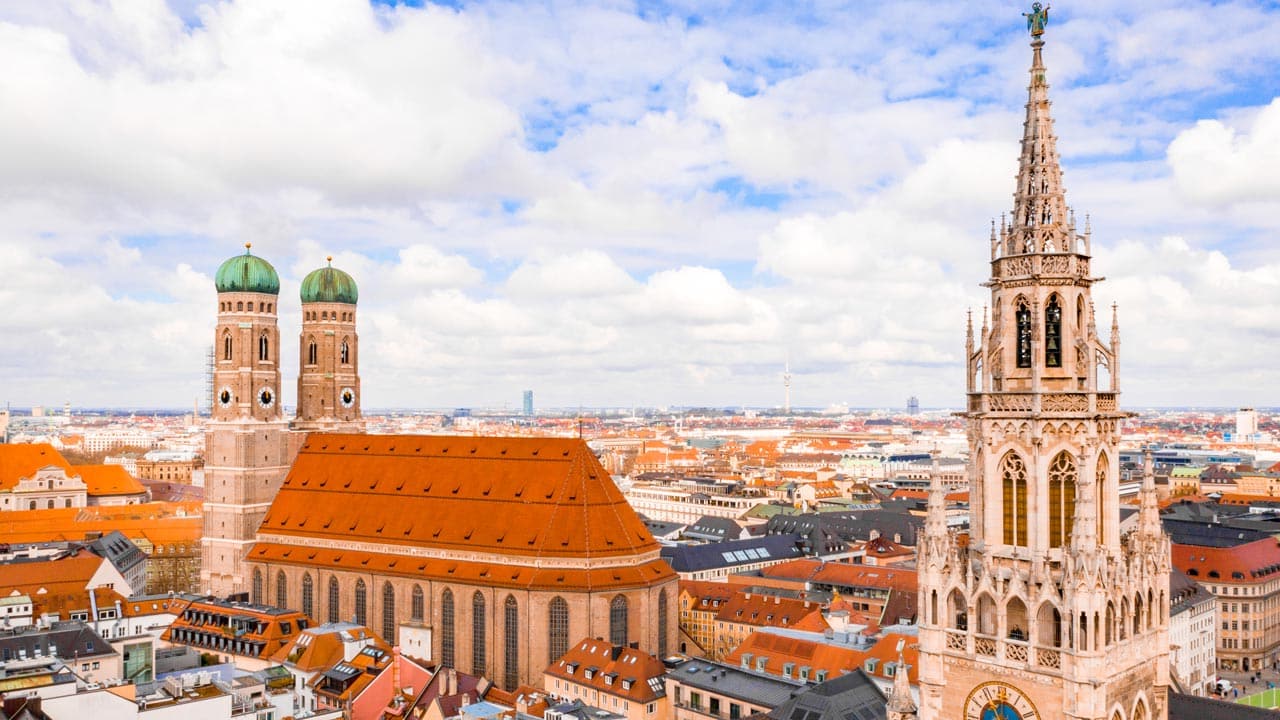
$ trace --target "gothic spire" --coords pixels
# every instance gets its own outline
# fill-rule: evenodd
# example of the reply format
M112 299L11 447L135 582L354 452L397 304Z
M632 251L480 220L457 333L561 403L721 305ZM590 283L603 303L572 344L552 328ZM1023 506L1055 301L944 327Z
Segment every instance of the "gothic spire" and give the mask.
M908 670L900 649L898 661L894 674L893 689L887 704L887 717L891 720L909 720L917 717L918 708L911 693L908 675Z
M1053 127L1045 68L1042 55L1043 41L1043 24L1031 43L1033 54L1016 191L1007 253L1011 255L1044 252L1067 252L1075 250L1074 233L1070 231L1061 170Z
M934 458L931 468L925 527L925 532L928 537L941 538L946 537L947 533L945 490L943 484L938 460Z
M1140 507L1138 525L1138 530L1141 535L1152 537L1159 536L1162 530L1159 515L1157 496L1154 481L1154 466L1152 453L1149 448L1144 451L1144 463L1143 478L1140 493Z

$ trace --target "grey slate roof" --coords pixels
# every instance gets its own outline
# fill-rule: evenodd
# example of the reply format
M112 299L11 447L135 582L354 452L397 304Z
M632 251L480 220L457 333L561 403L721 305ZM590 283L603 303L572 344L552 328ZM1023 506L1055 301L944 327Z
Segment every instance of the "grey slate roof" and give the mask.
M19 658L56 657L64 660L75 657L82 658L115 654L115 649L88 625L79 621L55 622L50 628L42 629L31 626L0 631L0 659L6 661Z
M90 543L88 547L95 554L107 560L123 575L128 576L130 570L146 561L147 557L135 544L119 531L114 531Z
M1191 609L1204 602L1216 602L1213 595L1196 581L1177 568L1172 566L1170 574L1170 617L1174 616Z
M858 668L841 676L798 691L786 702L774 708L769 717L775 720L883 720L886 716L887 698L862 669Z
M684 532L686 537L714 542L737 539L742 529L733 519L709 516L703 516L687 528Z
M780 561L802 557L803 553L798 544L799 538L794 535L771 535L760 537L697 545L680 545L663 547L660 551L661 557L667 561L676 572L694 572L713 569L728 568L771 560Z
M676 665L668 675L686 687L699 688L756 705L773 708L789 700L792 693L804 688L804 683L745 670L721 663L702 660L689 660Z

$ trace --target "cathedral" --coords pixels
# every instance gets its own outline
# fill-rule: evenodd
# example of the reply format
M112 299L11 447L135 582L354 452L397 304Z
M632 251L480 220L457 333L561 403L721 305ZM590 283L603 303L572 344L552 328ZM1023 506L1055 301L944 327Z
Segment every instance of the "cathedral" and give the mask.
M356 282L346 273L326 265L302 280L296 416L287 421L282 411L277 310L280 282L274 267L247 248L218 268L213 411L206 435L205 525L201 575L203 591L222 596L246 593L251 601L301 611L315 621L351 621L367 626L414 657L482 675L505 688L541 684L542 670L582 638L599 637L663 656L676 646L676 574L659 556L659 546L582 439L365 435L361 416Z
M1028 96L1012 215L990 231L990 310L975 338L971 319L966 344L971 527L967 538L947 529L941 483L931 488L925 529L919 543L920 598L920 701L895 716L933 720L1032 720L1040 717L1085 720L1163 720L1168 717L1170 544L1160 525L1150 465L1144 478L1136 530L1121 535L1118 502L1120 430L1127 413L1119 408L1120 333L1114 309L1108 338L1099 334L1092 297L1091 232L1087 220L1082 231L1067 203L1051 116L1043 49L1047 11L1037 3L1028 17L1032 53Z

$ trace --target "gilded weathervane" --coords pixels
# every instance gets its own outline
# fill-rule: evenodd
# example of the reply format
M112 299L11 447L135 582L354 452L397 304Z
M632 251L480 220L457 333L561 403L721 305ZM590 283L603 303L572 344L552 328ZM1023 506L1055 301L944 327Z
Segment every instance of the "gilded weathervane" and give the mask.
M1027 27L1030 33L1034 37L1039 37L1043 35L1048 21L1049 7L1045 7L1039 2L1033 2L1030 13L1022 13L1027 19Z

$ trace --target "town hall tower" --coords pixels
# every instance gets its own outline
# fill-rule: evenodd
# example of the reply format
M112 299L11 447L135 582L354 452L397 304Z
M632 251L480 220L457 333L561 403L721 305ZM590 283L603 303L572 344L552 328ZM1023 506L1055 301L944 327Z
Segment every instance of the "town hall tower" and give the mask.
M966 343L971 527L967 544L947 529L942 487L935 479L920 548L920 719L959 720L1066 718L1080 720L1163 720L1167 717L1170 548L1159 521L1150 466L1143 483L1137 529L1121 536L1119 517L1119 441L1124 412L1118 406L1120 340L1115 311L1107 340L1099 334L1092 299L1091 234L1087 220L1081 233L1065 198L1042 54L1048 10L1036 3L1027 17L1032 36L1030 81L1012 216L991 231L991 313L975 339L971 320Z

